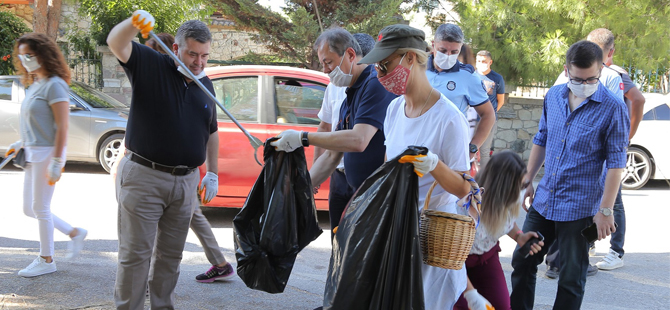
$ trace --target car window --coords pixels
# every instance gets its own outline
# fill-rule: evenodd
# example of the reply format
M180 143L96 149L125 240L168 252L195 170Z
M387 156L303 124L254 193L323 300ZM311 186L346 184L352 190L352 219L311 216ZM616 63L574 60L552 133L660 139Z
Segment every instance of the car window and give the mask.
M86 85L78 82L73 82L70 86L70 90L94 108L126 108L129 106L122 103L110 96Z
M252 77L243 77L225 78L217 79L212 81L217 99L239 122L258 122L258 76ZM219 108L217 108L217 118L221 120L229 120L228 116Z
M670 107L666 104L662 104L655 108L654 109L656 116L655 120L663 120L667 121L670 120Z
M7 100L11 101L12 99L13 79L0 79L0 100Z
M321 122L317 115L321 108L325 90L325 86L311 81L283 78L275 78L275 100L277 115L277 123L317 125Z
M652 110L650 110L646 113L643 115L643 119L641 120L653 120L655 119L654 110L653 108Z

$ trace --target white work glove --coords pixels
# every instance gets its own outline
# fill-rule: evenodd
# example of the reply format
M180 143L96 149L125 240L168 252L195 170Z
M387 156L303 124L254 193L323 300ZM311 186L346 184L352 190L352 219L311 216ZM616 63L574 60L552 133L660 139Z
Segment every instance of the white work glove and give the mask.
M136 10L132 16L132 25L138 29L139 29L141 33L143 38L148 38L150 32L154 28L155 24L155 19L151 14L146 11L142 10Z
M424 156L420 155L416 156L416 159L411 163L415 166L415 171L420 177L433 171L436 167L439 161L438 156L430 151Z
M469 310L494 310L495 308L491 305L489 301L479 294L476 289L472 289L463 293L463 295L467 302Z
M19 151L22 147L22 141L19 140L11 144L8 149L6 153L5 152L5 157L7 157L13 153L15 153Z
M279 139L270 143L277 151L292 152L298 148L302 147L302 131L290 130L282 131L277 137Z
M52 186L60 179L62 171L63 171L64 162L62 158L60 157L53 157L51 160L47 169L47 176L48 184Z
M203 190L205 193L202 202L206 204L210 202L216 195L218 191L218 174L211 172L207 172L205 176L204 176L198 189L198 196L202 195Z

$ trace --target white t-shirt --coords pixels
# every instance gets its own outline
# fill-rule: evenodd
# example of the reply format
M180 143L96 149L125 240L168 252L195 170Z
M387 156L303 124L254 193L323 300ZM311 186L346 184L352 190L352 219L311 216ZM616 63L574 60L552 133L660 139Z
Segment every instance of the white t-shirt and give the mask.
M442 94L441 99L421 116L414 118L408 118L405 114L405 101L404 96L397 97L389 104L384 124L384 129L387 160L399 155L411 145L424 146L437 155L447 166L456 171L469 171L469 155L468 146L469 142L468 123L464 116L457 107ZM432 193L429 209L436 209L453 204L458 201L457 197L448 193L438 185ZM434 180L431 174L427 174L419 180L419 205L422 207L428 190Z
M327 85L324 95L322 106L318 114L320 120L331 124L331 131L335 131L336 128L339 122L339 114L341 106L343 102L346 98L346 87L337 87L331 83ZM340 169L344 168L343 160L342 159L336 168Z
M437 155L447 166L457 171L469 171L468 132L468 125L465 117L456 106L442 94L440 100L421 116L414 118L408 118L405 114L405 101L404 96L397 97L389 104L384 124L384 128L387 159L391 159L403 152L410 145L424 146ZM429 310L438 309L451 309L467 286L466 267L457 270L445 269L422 264L422 269L425 309ZM456 205L457 197L445 191L438 185L433 191L429 208L446 212L464 214L464 210ZM419 180L419 207L423 207L426 194L434 179L431 174L427 174Z
M501 237L509 232L514 226L514 219L509 217L504 227L503 231L495 235L490 235L486 228L481 222L476 231L475 239L473 245L469 254L481 255L491 250L496 244Z

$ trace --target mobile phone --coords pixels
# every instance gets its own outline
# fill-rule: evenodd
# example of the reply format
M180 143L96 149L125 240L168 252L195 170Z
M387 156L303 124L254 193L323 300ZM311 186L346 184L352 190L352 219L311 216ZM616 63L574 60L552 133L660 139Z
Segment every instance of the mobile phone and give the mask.
M594 222L589 226L581 231L582 236L583 236L587 239L588 243L592 243L598 240L598 232L596 223ZM618 225L615 221L615 228L618 228Z
M537 237L533 237L526 242L522 247L520 247L518 251L519 251L524 254L524 258L526 258L531 255L530 254L531 247L532 245L544 240L544 236L538 231L534 232L539 236Z

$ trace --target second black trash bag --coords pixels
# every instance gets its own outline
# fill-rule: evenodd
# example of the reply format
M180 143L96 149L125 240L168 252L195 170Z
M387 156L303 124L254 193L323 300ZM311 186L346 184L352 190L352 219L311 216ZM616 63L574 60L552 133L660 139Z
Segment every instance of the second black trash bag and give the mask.
M333 248L324 297L324 309L362 309L387 310L392 309L415 310L424 309L424 301L421 271L422 262L419 235L418 178L411 163L401 164L397 160L404 155L418 155L427 153L427 149L422 147L410 147L399 156L387 162L366 179L351 199L343 215L333 241Z
M264 152L264 166L243 207L233 220L238 275L249 288L260 290L270 293L283 293L298 253L322 233L318 223L310 178L307 167L303 147L289 153L276 151L269 144L270 140L266 141Z

